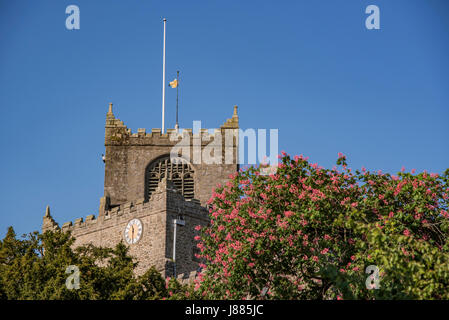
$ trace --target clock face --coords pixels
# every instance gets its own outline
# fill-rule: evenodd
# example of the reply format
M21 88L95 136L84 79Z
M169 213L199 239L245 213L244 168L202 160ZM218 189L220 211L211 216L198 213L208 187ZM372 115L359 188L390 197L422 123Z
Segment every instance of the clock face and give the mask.
M142 235L142 229L143 229L141 221L138 219L132 219L127 225L124 232L124 237L127 243L129 244L133 244L140 240L140 239Z

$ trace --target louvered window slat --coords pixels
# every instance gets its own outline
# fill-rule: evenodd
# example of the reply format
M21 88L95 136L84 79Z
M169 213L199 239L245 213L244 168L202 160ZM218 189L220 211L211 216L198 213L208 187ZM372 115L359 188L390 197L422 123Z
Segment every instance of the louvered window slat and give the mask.
M145 188L146 198L149 199L151 195L157 188L160 181L166 176L173 181L175 188L181 192L185 199L194 199L194 171L191 165L181 158L172 161L168 155L167 157L160 158L151 163L146 170L146 183Z

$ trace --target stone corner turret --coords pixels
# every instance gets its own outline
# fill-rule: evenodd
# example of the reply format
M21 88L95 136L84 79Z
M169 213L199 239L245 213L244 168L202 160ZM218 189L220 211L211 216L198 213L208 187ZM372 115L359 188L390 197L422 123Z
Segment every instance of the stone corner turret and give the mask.
M47 205L44 217L43 218L42 233L44 233L47 231L52 231L59 230L59 226L53 218L50 213L50 207Z
M234 110L232 118L228 118L225 123L220 127L223 129L238 129L239 127L238 107L236 104L234 107Z

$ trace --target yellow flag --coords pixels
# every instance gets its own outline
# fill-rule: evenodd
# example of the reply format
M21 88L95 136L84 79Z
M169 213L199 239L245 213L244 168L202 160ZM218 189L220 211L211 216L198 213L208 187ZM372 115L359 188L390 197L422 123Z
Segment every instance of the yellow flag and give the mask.
M178 80L176 79L171 82L169 82L169 86L172 88L176 88L178 85Z

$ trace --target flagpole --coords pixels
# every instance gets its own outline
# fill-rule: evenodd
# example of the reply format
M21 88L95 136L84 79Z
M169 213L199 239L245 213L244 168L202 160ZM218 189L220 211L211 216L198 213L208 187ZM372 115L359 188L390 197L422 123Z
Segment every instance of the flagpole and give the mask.
M166 133L165 132L165 65L166 37L166 20L164 17L163 21L164 25L164 30L163 49L163 78L162 83L163 81L162 92L162 134Z
M178 96L179 80L179 71L177 71L177 90L176 107L176 123L175 128L177 132L179 128L178 119Z

